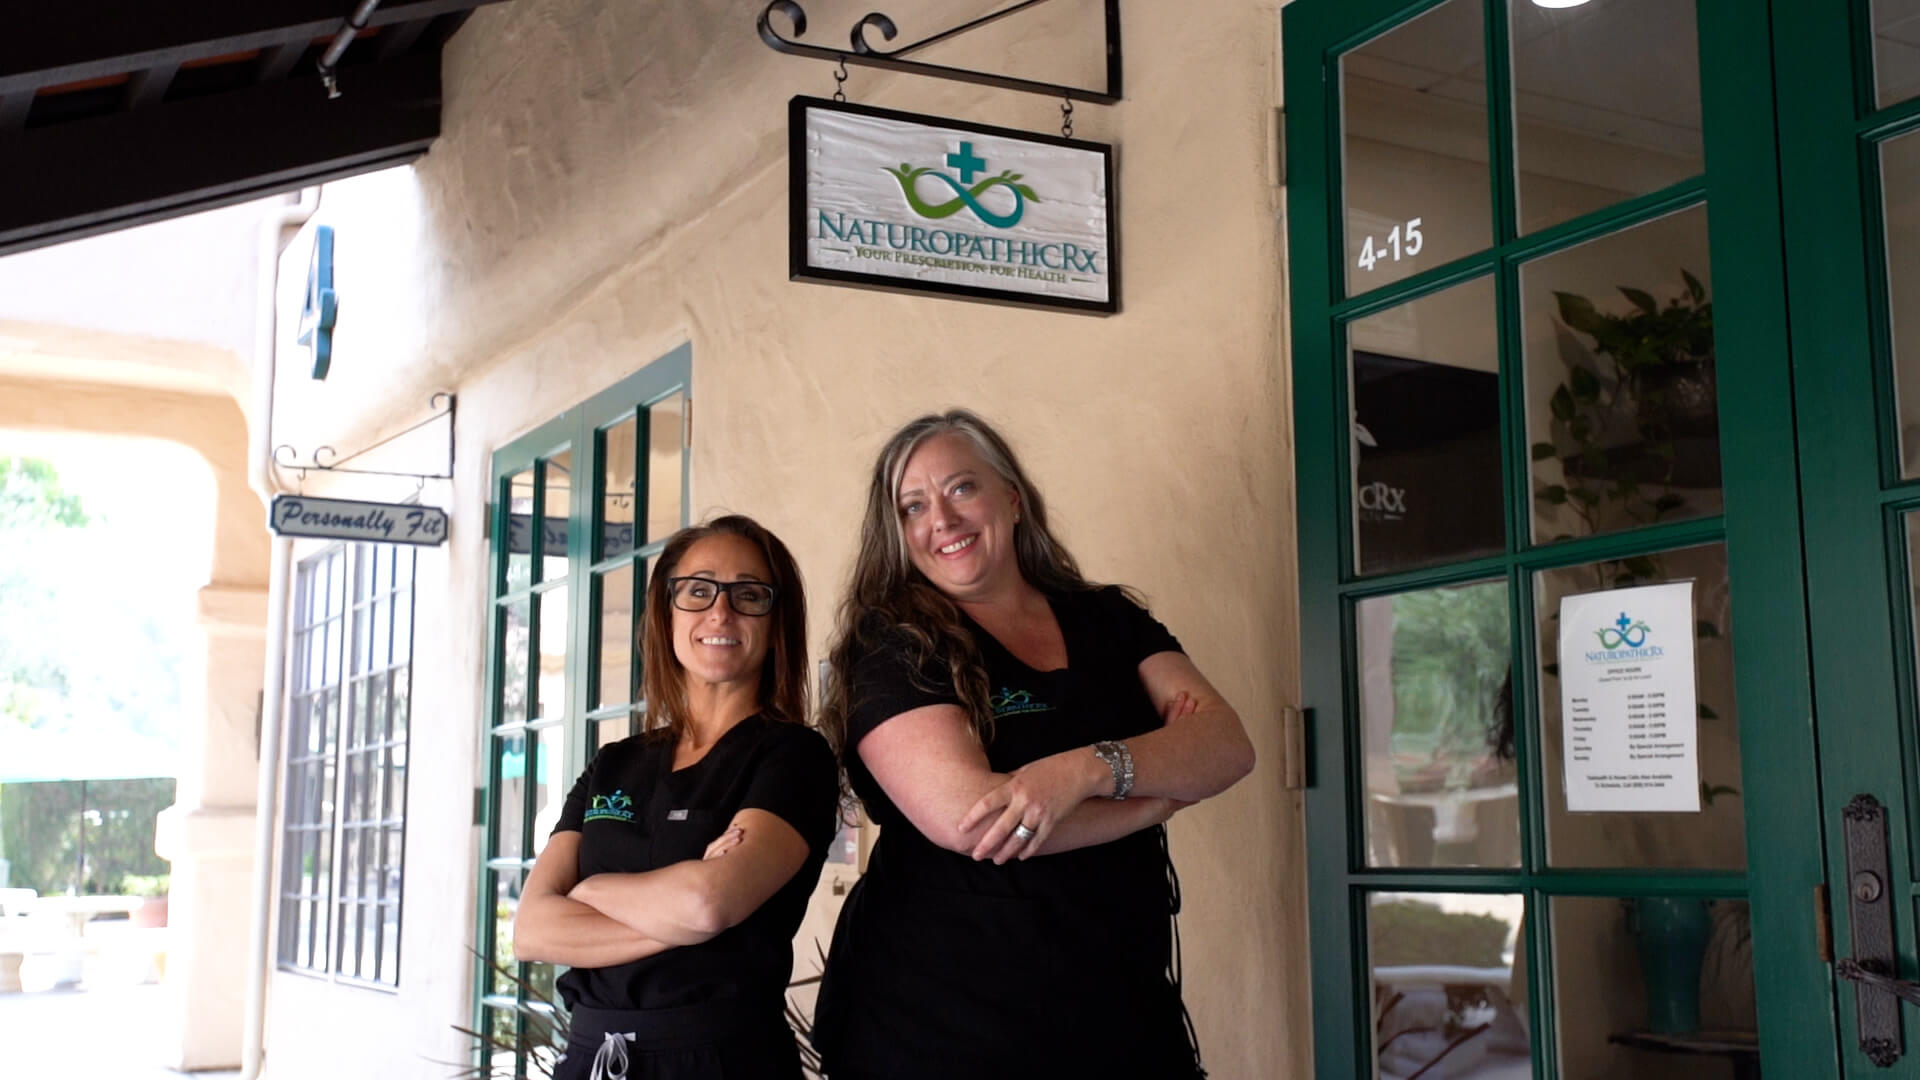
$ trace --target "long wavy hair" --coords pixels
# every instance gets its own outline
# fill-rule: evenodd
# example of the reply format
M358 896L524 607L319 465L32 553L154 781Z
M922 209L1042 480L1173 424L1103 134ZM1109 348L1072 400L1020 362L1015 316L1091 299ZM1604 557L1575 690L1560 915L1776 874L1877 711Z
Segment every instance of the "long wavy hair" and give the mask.
M897 497L907 463L918 448L934 437L955 433L968 439L983 460L1017 494L1020 517L1012 529L1018 568L1025 580L1045 592L1059 594L1098 588L1081 575L1076 560L1050 531L1044 499L1028 478L1004 437L971 411L956 409L918 417L888 439L871 471L857 557L829 651L829 670L818 726L844 760L848 722L857 703L851 668L857 659L886 640L903 639L915 670L937 656L943 657L969 723L983 747L992 737L988 681L980 653L956 605L911 564Z
M773 632L759 682L759 707L763 715L780 722L805 723L809 705L807 666L806 607L803 583L796 563L781 539L755 521L742 515L727 515L675 532L658 555L647 589L642 641L643 693L648 708L644 727L650 732L669 732L676 739L683 735L690 721L684 669L673 650L671 604L667 582L693 545L706 538L724 535L741 537L756 547L766 562L776 594L774 608L764 617L773 621Z

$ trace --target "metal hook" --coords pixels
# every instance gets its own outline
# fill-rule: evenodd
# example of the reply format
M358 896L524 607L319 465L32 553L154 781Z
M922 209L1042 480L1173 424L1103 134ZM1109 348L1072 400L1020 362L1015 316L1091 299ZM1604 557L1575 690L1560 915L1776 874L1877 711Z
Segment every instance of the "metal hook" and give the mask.
M1070 139L1073 135L1073 120L1074 106L1070 94L1063 96L1063 103L1061 107L1062 117L1062 136Z
M848 77L848 73L844 56L839 61L838 66L834 73L836 85L832 100L843 102L847 100L844 90L844 84Z

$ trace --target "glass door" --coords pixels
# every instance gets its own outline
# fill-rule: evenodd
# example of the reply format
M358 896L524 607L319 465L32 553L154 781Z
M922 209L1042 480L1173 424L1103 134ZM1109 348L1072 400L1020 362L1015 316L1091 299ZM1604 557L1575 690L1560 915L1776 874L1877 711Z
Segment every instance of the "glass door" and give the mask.
M1847 973L1920 980L1916 959L1916 780L1920 767L1916 754L1915 624L1920 582L1920 151L1920 5L1908 0L1819 5L1775 4L1774 22L1794 379L1799 413L1798 451L1804 478L1808 587L1823 790L1819 818L1826 845L1840 1030L1839 1054L1848 1076L1920 1076L1920 1036L1915 1013L1885 989L1847 979Z
M516 958L511 931L523 884L555 824L574 779L600 747L638 732L644 725L639 642L647 575L671 533L686 524L690 505L691 350L685 345L493 453L490 470L491 572L487 718L480 820L483 858L479 873L473 1030L486 1033L493 1045L476 1063L489 1076L548 1075L556 1049L550 1046L556 968Z
M1308 793L1316 1070L1321 1077L1608 1078L1833 1076L1833 1016L1811 901L1822 871L1795 463L1771 80L1766 7L1734 0L1594 0L1569 8L1521 0L1299 0L1284 10L1302 641L1318 783Z

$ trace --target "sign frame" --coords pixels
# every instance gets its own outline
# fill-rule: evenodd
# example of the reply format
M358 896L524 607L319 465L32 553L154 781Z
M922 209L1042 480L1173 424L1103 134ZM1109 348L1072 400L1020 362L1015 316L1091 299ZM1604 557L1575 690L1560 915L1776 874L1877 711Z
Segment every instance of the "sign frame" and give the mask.
M443 546L449 538L451 521L445 508L412 503L390 503L283 493L275 496L269 507L268 524L270 531L276 536L354 542L402 544L419 547ZM399 527L413 512L421 515L421 526L406 535L376 532L377 525L357 529L351 525L297 525L288 529L279 522L281 505L288 503L311 503L329 512L350 513L356 508L367 514L386 513L397 517L392 526ZM437 529L426 523L438 520Z
M911 294L931 294L981 302L1056 309L1104 316L1119 312L1121 254L1118 197L1114 181L1113 146L1109 144L798 94L789 101L789 277L791 281L850 286ZM1103 301L937 281L926 281L812 265L808 258L807 112L813 110L843 113L903 123L945 128L966 133L1100 154L1106 209L1107 299Z

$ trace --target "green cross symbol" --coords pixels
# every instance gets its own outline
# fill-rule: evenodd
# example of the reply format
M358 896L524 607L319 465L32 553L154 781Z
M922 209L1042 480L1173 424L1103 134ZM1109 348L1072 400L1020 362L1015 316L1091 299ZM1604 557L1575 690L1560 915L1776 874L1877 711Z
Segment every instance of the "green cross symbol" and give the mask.
M964 185L971 185L975 174L987 167L984 159L974 156L971 142L964 141L959 144L958 152L946 156L945 161L947 165L960 170L960 182Z

